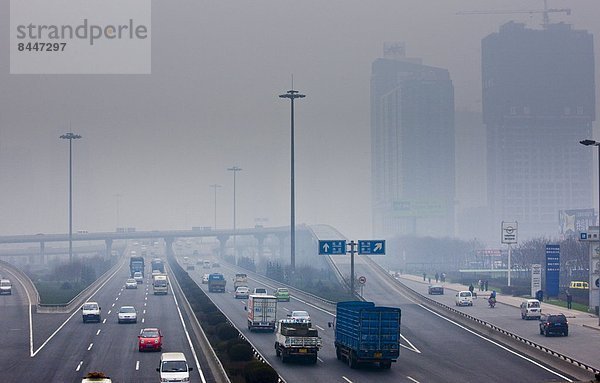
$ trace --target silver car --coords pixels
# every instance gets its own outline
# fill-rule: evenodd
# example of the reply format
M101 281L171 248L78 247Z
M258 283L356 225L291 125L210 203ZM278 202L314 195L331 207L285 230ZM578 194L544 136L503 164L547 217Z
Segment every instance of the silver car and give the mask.
M117 315L118 317L118 323L137 323L137 313L136 309L132 306L122 306L119 310Z
M137 282L135 279L131 278L130 278L126 280L125 287L127 289L137 289Z

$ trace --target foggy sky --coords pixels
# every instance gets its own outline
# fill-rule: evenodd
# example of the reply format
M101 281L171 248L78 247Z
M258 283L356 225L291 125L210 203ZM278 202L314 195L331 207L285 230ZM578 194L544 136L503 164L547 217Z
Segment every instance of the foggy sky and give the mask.
M542 9L543 0L513 0L495 1L459 0L363 1L359 0L293 1L274 0L254 1L152 1L152 75L10 75L8 51L9 23L9 0L0 0L0 82L0 235L68 232L68 142L57 137L71 130L84 137L74 143L74 230L113 231L117 225L116 193L120 196L119 225L145 230L184 229L194 226L213 226L214 198L209 185L218 182L217 227L232 227L233 175L225 169L236 164L244 170L237 174L237 227L251 227L257 218L267 218L266 226L289 225L289 101L276 97L289 89L293 73L295 87L308 96L296 103L296 223L329 223L351 238L363 239L371 237L369 87L371 62L381 56L384 41L405 41L408 56L422 58L424 64L448 69L454 85L457 110L481 111L480 40L510 20L525 22L531 27L540 26L542 15L454 15L457 11L503 9ZM551 14L551 21L566 21L599 37L599 5L597 0L548 0L551 8L572 8L573 15ZM462 209L486 200L481 194L469 195L468 162L457 164L457 203ZM600 49L595 49L597 63Z

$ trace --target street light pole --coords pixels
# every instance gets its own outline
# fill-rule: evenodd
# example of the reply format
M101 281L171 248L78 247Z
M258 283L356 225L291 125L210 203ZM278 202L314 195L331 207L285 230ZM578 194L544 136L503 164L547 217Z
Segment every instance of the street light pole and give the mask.
M295 269L295 182L294 149L294 100L298 98L303 98L306 96L293 89L286 92L286 94L279 95L280 98L286 98L290 100L291 112L291 183L291 210L290 217L291 221L290 226L291 266L292 271Z
M73 260L72 243L72 139L79 139L83 136L70 132L60 136L61 139L69 139L69 261L71 264Z
M119 212L120 198L123 196L120 194L115 194L116 202L116 227L118 228L120 225L120 210Z
M221 187L221 185L217 184L213 184L208 186L214 189L214 228L216 231L217 227L217 189Z
M226 170L234 172L233 173L233 250L234 260L237 265L236 248L236 174L237 172L243 170L237 166L234 166Z
M580 144L587 146L596 146L598 149L598 175L599 187L598 194L599 192L598 198L599 196L598 205L598 212L599 222L598 224L600 228L600 142L592 140L587 139L585 140L580 141ZM600 327L600 287L598 290L598 314L599 324L598 324Z

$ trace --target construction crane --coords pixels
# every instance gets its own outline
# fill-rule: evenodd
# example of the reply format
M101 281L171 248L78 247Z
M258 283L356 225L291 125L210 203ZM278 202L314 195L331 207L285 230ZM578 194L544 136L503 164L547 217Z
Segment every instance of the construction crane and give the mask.
M543 14L543 28L547 28L550 23L549 14L552 13L564 13L567 15L571 15L571 9L567 8L563 8L559 9L555 8L548 8L547 1L548 0L544 0L544 9L538 10L499 10L463 11L455 13L458 15L487 14L530 14L539 13Z

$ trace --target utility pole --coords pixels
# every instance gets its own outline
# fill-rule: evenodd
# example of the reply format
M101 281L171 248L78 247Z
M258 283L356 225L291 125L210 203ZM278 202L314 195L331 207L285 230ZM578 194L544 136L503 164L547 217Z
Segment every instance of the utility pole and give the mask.
M291 269L295 271L295 182L294 149L294 100L298 98L303 98L306 96L293 89L279 96L281 98L286 98L290 100L291 112L291 175L290 179L291 185L291 207L290 217L291 221L290 226L291 265Z
M217 184L213 184L208 186L214 189L214 228L216 231L217 227L217 189L221 187L221 185Z
M70 132L60 136L61 139L69 139L69 261L71 264L73 260L72 237L72 140L79 139L83 136Z
M237 166L234 166L226 170L234 172L233 173L233 250L234 260L237 265L236 246L236 174L237 172L243 170Z

